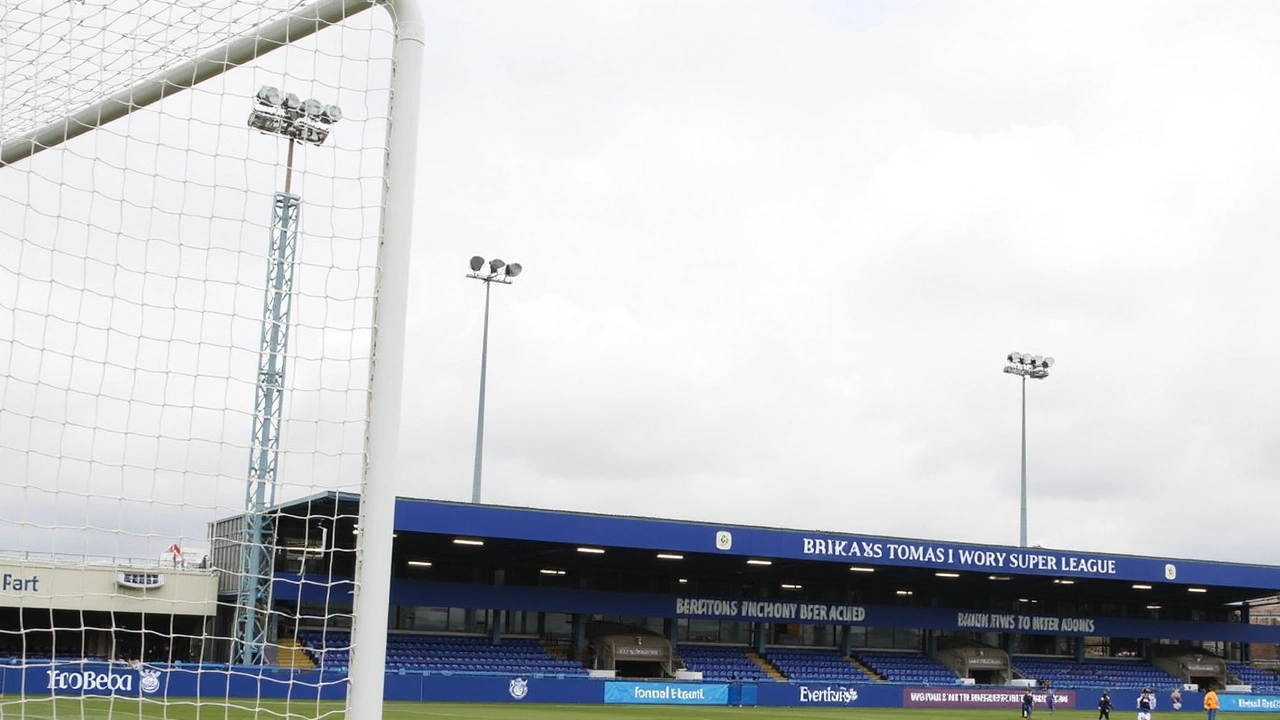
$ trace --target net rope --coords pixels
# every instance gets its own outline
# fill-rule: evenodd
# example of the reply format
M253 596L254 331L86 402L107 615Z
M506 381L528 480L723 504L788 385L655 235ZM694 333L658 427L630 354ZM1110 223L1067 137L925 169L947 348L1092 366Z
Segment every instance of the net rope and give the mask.
M103 694L138 701L259 707L261 687L315 702L315 686L341 683L339 676L319 674L304 682L281 665L305 629L348 628L351 621L350 582L354 563L353 514L329 506L290 520L292 546L272 538L273 571L307 574L320 589L305 601L272 604L265 657L251 668L235 662L242 545L232 525L244 516L259 375L274 207L283 189L289 141L248 127L255 94L264 85L342 108L324 144L295 146L291 192L300 202L274 497L279 502L335 491L358 491L364 467L370 369L394 31L384 12L365 12L48 150L0 168L0 512L0 576L41 580L0 596L0 672L23 672L21 703ZM83 0L19 0L0 9L0 140L45 126L308 4L294 0ZM270 678L247 692L184 680L196 675ZM85 691L91 672L128 679L129 690ZM335 649L322 642L296 659L321 665ZM157 685L142 686L153 668Z
M78 108L84 107L185 60L190 59L262 24L307 4L302 0L271 0L260 2L237 0L24 0L6 3L0 18L0 73L5 79L0 89L0 140L13 137L55 121Z

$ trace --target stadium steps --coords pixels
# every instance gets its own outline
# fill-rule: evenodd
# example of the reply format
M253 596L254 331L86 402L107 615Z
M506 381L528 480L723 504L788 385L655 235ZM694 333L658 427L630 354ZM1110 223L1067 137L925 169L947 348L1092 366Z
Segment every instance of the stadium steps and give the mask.
M317 667L302 645L295 639L279 639L276 665L283 668L289 668L300 671L308 671L313 670Z
M877 681L883 681L885 678L866 666L862 664L859 660L851 656L846 658L846 659L851 665L871 679Z
M551 636L543 636L539 638L539 642L551 658L556 659L573 660L571 653L570 640Z
M776 681L787 681L786 676L780 671L774 665L754 651L747 651L746 656L759 667L768 674L770 678Z

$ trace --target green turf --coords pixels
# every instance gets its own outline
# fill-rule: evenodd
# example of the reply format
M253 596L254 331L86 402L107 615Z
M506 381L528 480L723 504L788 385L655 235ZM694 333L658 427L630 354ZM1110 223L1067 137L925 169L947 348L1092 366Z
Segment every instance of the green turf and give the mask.
M486 704L396 703L385 704L384 720L556 720L716 720L738 718L745 720L792 720L849 718L856 720L1021 720L1017 708L966 710L848 708L755 708L565 705L524 703ZM0 720L341 720L343 704L334 702L287 702L233 700L228 703L174 699L163 701L155 700L44 698L23 702L11 697L0 698ZM1096 720L1096 711L1063 711L1052 714L1038 710L1034 720ZM1154 720L1202 720L1203 712L1156 712ZM1280 720L1280 713L1240 713L1237 720ZM1137 714L1113 710L1113 720L1134 720Z

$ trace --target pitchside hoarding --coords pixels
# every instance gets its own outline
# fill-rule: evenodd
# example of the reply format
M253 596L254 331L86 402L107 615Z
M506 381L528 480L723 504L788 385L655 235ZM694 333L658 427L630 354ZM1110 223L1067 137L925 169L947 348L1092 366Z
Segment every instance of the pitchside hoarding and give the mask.
M729 701L729 688L728 684L709 683L617 682L607 680L604 685L604 704L652 704L675 705L726 705Z
M902 690L902 707L961 708L1013 708L1021 706L1025 691L1018 689L1004 688L974 689L939 687L929 688L906 688ZM1076 692L1069 690L1053 690L1055 709L1074 709L1076 705ZM1033 691L1034 706L1047 707L1047 691Z
M384 696L388 701L590 704L756 705L769 707L980 708L1016 712L1024 691L1005 687L907 687L890 683L859 684L784 682L747 683L623 682L587 678L532 675L510 676L477 676L396 672L387 674ZM0 695L33 698L54 696L107 696L152 699L202 697L319 699L340 700L346 696L347 674L333 671L299 672L275 669L182 665L133 667L123 663L72 662L26 665L0 663ZM1220 701L1224 712L1280 712L1280 696L1221 694ZM1102 689L1054 690L1056 709L1094 708ZM1135 708L1137 692L1114 689L1111 694L1117 713ZM1184 690L1182 714L1199 714L1203 695ZM1035 690L1036 708L1045 708L1046 690ZM1168 698L1161 690L1159 710L1164 717Z

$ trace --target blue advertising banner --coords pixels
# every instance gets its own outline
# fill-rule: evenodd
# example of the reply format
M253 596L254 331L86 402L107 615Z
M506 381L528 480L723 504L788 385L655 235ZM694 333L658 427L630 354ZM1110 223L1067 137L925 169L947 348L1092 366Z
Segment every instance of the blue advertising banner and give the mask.
M653 594L521 586L503 586L394 579L391 588L391 602L396 605L417 605L535 612L598 613L665 618L692 617L697 618L813 624L845 624L871 627L971 631L994 631L1066 636L1098 636L1124 638L1164 638L1182 640L1280 643L1280 626L1240 623L1212 623L1073 616L1027 613L972 612L939 608L831 604L760 600L733 600ZM273 586L273 596L319 600L332 595L326 584L292 575L277 574Z
M729 688L728 684L704 683L621 682L607 680L604 684L604 703L609 704L655 704L678 705L727 705L729 700Z
M1020 707L1025 693L1022 688L975 688L914 687L902 689L901 707L966 708ZM1076 692L1071 690L1053 690L1053 696L1055 709L1076 709ZM1032 690L1033 706L1048 706L1048 692L1043 690Z
M530 541L637 548L656 551L713 553L729 556L822 561L883 566L907 566L942 570L1023 575L1110 579L1139 582L1252 588L1269 592L1280 587L1280 567L1054 550L1021 548L767 528L724 525L479 505L399 498L396 507L395 529L404 531L500 538Z
M543 678L528 676L495 676L433 675L417 677L421 683L420 699L429 702L477 702L494 703L505 702L574 704L581 703L598 704L605 700L602 680L583 678Z
M126 698L155 697L201 697L214 696L310 699L339 699L345 696L346 674L320 672L302 673L274 668L231 667L223 665L152 665L132 666L128 664L88 661L43 663L28 665L0 665L0 693L28 696L109 696Z
M1220 712L1280 712L1280 696L1268 695L1239 695L1219 694ZM1194 710L1199 710L1200 706L1196 706ZM1184 704L1184 708L1189 707Z
M757 704L765 706L804 707L850 707L859 706L872 707L879 706L876 701L876 687L835 683L800 683L796 684L766 683L757 687ZM900 702L896 687L882 689L887 691L880 700L891 703Z

